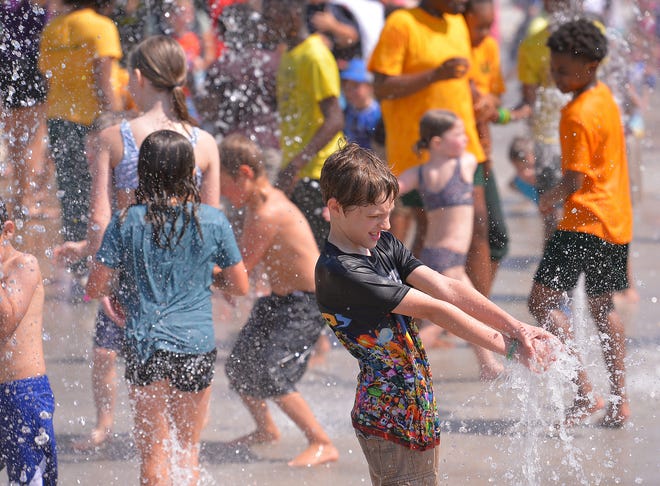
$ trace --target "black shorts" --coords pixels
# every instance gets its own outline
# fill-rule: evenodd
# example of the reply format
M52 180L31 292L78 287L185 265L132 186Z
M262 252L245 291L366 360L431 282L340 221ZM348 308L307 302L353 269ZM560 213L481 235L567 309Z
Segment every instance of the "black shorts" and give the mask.
M534 278L535 282L557 291L567 291L574 288L581 273L585 273L585 289L588 296L594 297L623 290L628 287L627 271L628 249L628 244L612 244L592 234L558 230L552 236L545 247L544 254Z
M38 69L35 60L31 59L22 59L4 64L0 64L0 95L2 99L2 105L6 108L12 109L30 107L45 102L47 91L45 79Z
M325 324L319 312L314 294L302 292L295 292L285 296L272 295L258 299L247 322L241 331L226 363L226 372L232 389L241 394L260 399L280 396L296 391L295 386L305 372L309 356Z
M125 378L131 384L137 386L147 386L157 381L168 380L172 386L183 392L198 392L210 386L214 376L217 349L203 354L180 354L162 350L158 350L142 365L136 355L126 348L124 354L126 358Z

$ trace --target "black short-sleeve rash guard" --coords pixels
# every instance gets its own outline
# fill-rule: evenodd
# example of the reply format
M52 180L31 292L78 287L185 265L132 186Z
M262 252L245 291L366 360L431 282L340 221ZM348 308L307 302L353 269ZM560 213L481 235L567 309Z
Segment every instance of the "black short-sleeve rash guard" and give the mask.
M319 310L344 347L358 360L360 368L355 404L351 415L354 427L364 433L381 437L414 449L427 449L439 444L440 428L427 357L418 335L417 327L410 317L392 313L411 288L404 283L410 273L423 264L400 242L389 233L383 232L378 243L369 256L345 253L328 242L316 266L316 292Z

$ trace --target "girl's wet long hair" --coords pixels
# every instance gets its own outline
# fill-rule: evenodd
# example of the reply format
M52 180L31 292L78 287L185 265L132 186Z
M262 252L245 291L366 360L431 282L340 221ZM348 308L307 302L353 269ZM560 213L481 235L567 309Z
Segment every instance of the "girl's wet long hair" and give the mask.
M137 203L146 205L145 221L153 226L152 239L158 247L171 249L179 243L191 221L201 237L202 233L197 213L200 202L200 196L194 175L195 163L193 147L187 138L178 132L167 130L161 130L152 133L144 140L140 148L138 162L138 172L139 182L135 193ZM176 223L180 216L183 221L178 230Z
M187 79L187 62L185 53L179 43L173 38L162 35L156 35L147 38L138 44L131 53L129 63L131 69L138 69L144 77L148 79L156 89L171 92L173 105L178 119L194 126L198 124L189 115L183 88Z

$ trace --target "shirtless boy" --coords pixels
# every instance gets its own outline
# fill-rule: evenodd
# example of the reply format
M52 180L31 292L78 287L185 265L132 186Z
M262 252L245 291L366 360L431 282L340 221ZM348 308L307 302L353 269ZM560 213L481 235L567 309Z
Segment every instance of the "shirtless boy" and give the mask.
M0 200L0 439L0 469L6 465L10 484L32 484L55 485L57 481L57 465L55 437L53 427L54 397L46 374L42 343L42 320L44 297L44 290L38 262L34 256L18 251L10 244L16 230L14 222L9 219L4 201Z
M272 295L259 298L254 305L249 320L241 331L226 364L226 371L232 388L238 393L258 426L255 431L234 441L237 446L276 442L280 434L264 400L272 399L296 424L304 433L309 443L308 448L289 462L289 466L311 466L338 460L338 452L295 386L305 372L309 356L324 326L316 304L315 296L314 269L319 252L309 225L300 210L282 192L271 185L267 177L259 148L246 138L239 135L230 135L220 144L221 172L221 192L235 207L245 208L245 217L239 245L248 273L262 261L269 279Z

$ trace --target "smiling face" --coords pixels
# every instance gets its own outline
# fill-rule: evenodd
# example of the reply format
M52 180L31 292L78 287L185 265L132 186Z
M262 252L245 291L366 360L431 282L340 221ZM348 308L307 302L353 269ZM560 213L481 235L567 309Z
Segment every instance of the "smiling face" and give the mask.
M389 230L390 226L390 215L394 207L394 198L389 198L380 203L363 206L356 206L345 209L340 206L335 198L328 200L331 220L331 235L329 239L342 250L350 253L367 254L375 247L381 236L381 232Z
M551 75L558 89L563 93L573 93L577 95L584 91L594 84L596 80L596 73L598 65L598 61L592 61L565 53L552 52L550 61Z

